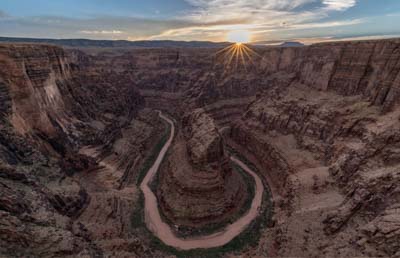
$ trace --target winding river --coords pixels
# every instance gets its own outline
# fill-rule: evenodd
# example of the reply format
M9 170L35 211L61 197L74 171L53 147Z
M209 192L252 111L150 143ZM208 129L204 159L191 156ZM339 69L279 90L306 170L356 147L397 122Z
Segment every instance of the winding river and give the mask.
M259 176L241 161L231 156L231 160L241 167L246 172L254 178L256 184L255 187L255 195L252 201L249 211L234 223L229 225L222 231L209 235L191 238L180 238L176 236L170 226L162 220L158 206L156 195L150 189L149 184L153 179L157 172L173 140L175 133L175 125L171 120L160 112L159 116L164 120L171 125L170 136L168 140L162 149L153 165L149 170L140 187L144 195L145 203L144 202L145 223L149 230L165 244L182 250L215 248L222 246L228 243L245 230L250 223L258 216L261 208L264 189L262 181Z

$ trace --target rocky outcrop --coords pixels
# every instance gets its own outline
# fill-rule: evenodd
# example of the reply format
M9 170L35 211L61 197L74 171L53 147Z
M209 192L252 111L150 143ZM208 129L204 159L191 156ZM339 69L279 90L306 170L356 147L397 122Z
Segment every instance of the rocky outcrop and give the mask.
M289 215L282 223L280 229L288 230L286 235L295 234L287 239L288 245L280 248L280 256L293 255L302 253L289 246L302 238L312 238L321 232L328 241L335 241L337 247L343 241L357 242L357 246L348 246L340 249L324 248L323 255L334 256L378 255L390 256L397 253L396 245L382 244L386 236L390 243L397 239L396 229L385 233L385 216L396 224L397 214L392 208L399 203L398 177L397 173L399 161L398 157L399 143L398 135L399 115L398 107L393 106L393 111L382 114L382 109L362 96L352 96L348 94L313 90L307 86L292 82L292 86L285 88L274 87L252 103L242 117L234 123L230 132L230 137L251 153L268 173L270 183L285 190L283 199L293 198L291 202L280 205L283 211L290 210ZM333 183L339 186L335 192L312 193L324 199L332 199L332 207L318 202L316 197L311 209L300 206L311 196L302 193L311 179L307 179L308 171L323 171L319 167L328 167L331 178L326 180L324 190ZM292 226L298 220L296 216L312 216L315 210L319 211L323 218L319 223L310 225L315 234L297 232ZM313 175L314 185L325 175L321 173ZM311 245L303 249L310 253L320 253ZM372 232L380 232L375 239ZM345 198L338 198L341 194Z
M398 237L396 225L397 215L396 208L400 200L399 178L399 163L398 154L399 144L398 125L398 121L392 121L393 125L389 123L385 124L386 128L381 133L370 138L364 148L347 152L342 155L331 167L330 172L342 186L343 191L346 193L347 201L342 204L337 211L328 214L324 222L326 232L329 234L335 233L350 224L356 223L361 233L358 236L359 247L370 255L395 255L398 249L396 245L390 244ZM393 223L393 228L387 232L386 223ZM368 225L364 225L364 221L368 221ZM383 244L383 241L387 241L387 245Z
M7 116L10 112L11 108L11 100L9 92L7 87L5 83L4 82L0 82L0 102L3 103L0 107L1 108L0 113L0 119L4 124L5 120L6 122Z
M362 95L375 104L382 106L384 110L389 110L394 104L398 103L399 90L398 89L398 63L399 53L398 48L400 40L382 40L380 41L342 42L317 44L309 47L299 48L278 48L266 51L262 54L263 58L261 64L263 69L268 73L274 73L278 71L283 71L296 72L298 81L311 87L316 89L332 91L341 95Z
M100 85L89 88L79 79L85 67L85 58L81 58L78 62L59 47L39 45L0 45L0 52L0 200L0 216L2 222L0 228L0 257L29 256L74 256L78 255L101 256L103 252L97 245L85 224L76 222L91 202L98 203L97 196L88 190L89 184L83 185L78 180L79 176L97 172L98 164L96 159L78 153L80 146L92 143L113 145L118 138L123 127L130 123L136 113L135 107L140 104L140 99L134 90L128 89L123 85L112 85L111 89ZM116 97L102 103L101 96L105 99L113 94L106 92L113 92ZM131 250L137 250L132 244ZM129 211L125 217L130 218ZM119 184L117 177L115 184Z
M237 171L231 167L228 156L224 151L222 139L211 117L205 113L201 108L183 117L182 128L183 133L179 133L176 138L176 142L172 148L174 155L169 155L166 165L161 169L160 173L158 195L163 213L175 225L196 229L206 225L222 223L226 221L241 209L248 194L248 190L243 178Z
M201 109L199 109L194 111L189 115L183 118L182 127L185 128L185 136L187 140L187 150L191 159L191 162L195 165L206 166L215 162L221 161L224 156L224 149L222 141L222 137L220 136L212 118L208 115Z
M287 190L289 190L287 186L288 182L288 176L292 173L292 169L283 156L272 144L270 144L271 139L265 138L261 135L259 135L252 133L252 129L242 125L234 125L230 132L230 136L234 141L242 146L255 155L265 170L268 174L268 181L271 181L278 190L283 193Z
M68 179L60 180L60 171L55 171L55 167L47 168L37 159L34 164L35 170L32 165L25 167L11 167L0 162L0 216L2 222L0 226L0 240L1 244L0 253L4 257L40 255L44 256L74 254L78 254L82 252L96 253L88 240L81 237L78 231L73 232L70 227L71 219L77 216L89 201L85 190L75 181Z
M395 257L400 256L399 249L400 251L400 214L399 205L397 204L388 208L379 216L362 228L362 230L364 237L359 240L358 243L361 247L366 249L369 251L376 249L380 250L382 254L386 254Z
M12 100L13 111L11 120L15 128L19 133L26 134L35 130L42 132L48 135L54 135L57 130L56 125L52 121L59 121L63 120L68 109L64 103L56 82L68 79L70 72L64 51L60 48L47 46L33 45L1 45L0 50L1 61L0 64L0 76L8 88L8 91Z

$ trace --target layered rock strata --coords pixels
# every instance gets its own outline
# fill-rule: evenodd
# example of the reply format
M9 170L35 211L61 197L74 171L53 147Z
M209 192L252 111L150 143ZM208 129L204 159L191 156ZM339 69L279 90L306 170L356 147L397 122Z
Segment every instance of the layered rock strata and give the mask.
M182 123L182 132L179 133L168 157L166 164L160 172L158 196L162 210L166 217L176 225L197 228L208 224L223 222L240 210L248 194L248 190L242 176L230 166L229 159L224 150L223 141L211 117L201 109L197 109L184 117Z
M399 40L389 40L327 43L298 48L254 48L257 53L245 67L226 66L226 61L212 49L107 49L65 50L54 46L4 44L0 46L0 179L1 202L0 251L2 256L151 256L164 255L149 249L143 236L130 227L130 212L137 204L136 178L165 128L158 122L156 113L142 108L167 110L182 124L168 158L161 168L158 194L163 212L171 223L192 227L228 221L241 205L246 190L239 176L229 167L217 129L232 128L226 134L258 169L275 190L276 212L274 228L263 231L259 246L249 251L248 256L258 256L398 256L398 235L399 98Z
M253 102L241 119L235 122L230 132L230 137L253 155L263 168L268 168L267 180L279 189L279 194L284 197L277 202L277 225L275 233L279 236L270 247L277 255L288 256L314 254L322 253L328 256L378 256L395 255L397 251L395 242L398 236L396 205L399 201L398 190L398 140L399 112L396 106L393 111L382 114L382 108L374 105L361 96L344 96L331 92L313 90L304 85L297 83L286 89L276 88ZM267 241L276 236L266 234ZM294 248L300 243L304 243L302 248ZM387 230L387 225L392 225L392 230ZM355 245L345 245L354 241ZM306 223L300 227L298 223Z
M63 49L53 46L23 45L0 45L0 52L0 214L0 257L61 256L84 256L99 257L103 255L111 255L116 248L120 254L125 253L144 252L144 248L133 232L125 229L129 228L131 214L136 202L134 182L139 169L148 155L148 150L159 140L154 136L159 134L159 123L150 120L149 112L143 117L137 115L140 98L135 91L122 84L108 84L104 74L95 72L90 79L84 76L86 64L80 52L67 55ZM111 164L117 168L111 171L109 166L90 153L79 153L80 148L88 144L98 145L100 154L113 153L121 157L116 161L111 156ZM104 231L99 231L91 223L99 224L102 219L107 222L110 228L108 241L104 241ZM123 220L116 216L109 217L111 213L119 213ZM122 152L120 145L128 145ZM133 161L125 157L131 153ZM95 84L96 80L102 81L104 84ZM105 215L106 209L111 212ZM97 193L101 190L105 195Z

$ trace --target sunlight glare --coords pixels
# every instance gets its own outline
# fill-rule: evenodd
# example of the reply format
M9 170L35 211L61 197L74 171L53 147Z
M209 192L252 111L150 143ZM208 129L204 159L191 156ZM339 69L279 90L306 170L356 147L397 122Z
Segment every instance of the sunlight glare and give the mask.
M256 52L244 43L244 38L239 43L239 38L235 38L236 42L216 52L215 55L222 57L225 72L233 69L237 70L241 67L247 71L248 67L251 65L255 66L253 59L262 57Z
M234 42L239 45L241 44L250 42L250 33L249 31L241 30L239 31L233 31L229 32L227 37L229 42Z

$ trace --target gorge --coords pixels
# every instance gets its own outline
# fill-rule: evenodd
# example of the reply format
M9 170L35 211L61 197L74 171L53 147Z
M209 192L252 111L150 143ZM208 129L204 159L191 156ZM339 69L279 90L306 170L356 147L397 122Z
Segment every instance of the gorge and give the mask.
M224 56L218 55L219 48L71 48L42 44L0 43L0 257L133 257L198 256L247 257L329 257L400 256L400 39L383 40L324 43L301 47L251 47L255 53L247 62L227 63ZM164 236L160 232L161 224L169 228ZM200 241L211 236L212 241Z

